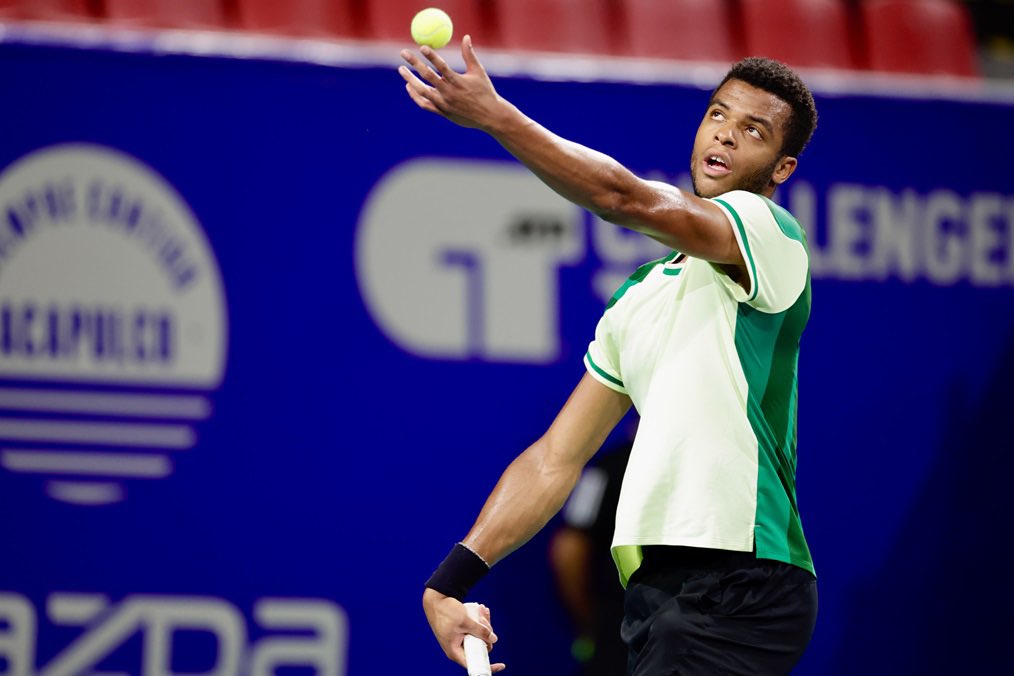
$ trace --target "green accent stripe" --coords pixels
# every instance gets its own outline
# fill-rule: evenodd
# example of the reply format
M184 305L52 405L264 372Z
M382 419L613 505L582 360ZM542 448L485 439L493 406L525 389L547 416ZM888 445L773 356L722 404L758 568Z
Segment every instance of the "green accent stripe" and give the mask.
M595 372L608 381L621 387L624 387L623 382L606 372L597 365L592 358L589 351L585 356L588 363L593 369Z
M670 276L676 276L680 275L684 268L680 267L681 268L663 268L663 274Z
M630 288L644 280L654 267L668 262L676 258L680 253L676 251L673 251L665 257L646 263L639 267L635 271L616 291L606 306L606 310L612 308L625 294Z
M733 215L736 225L739 230L751 271L752 287L751 294L747 300L747 302L754 300L758 293L758 279L756 273L756 266L751 251L748 238L741 218L735 209L725 201L720 199L714 199L714 201L722 205Z
M757 507L755 541L758 556L790 563L814 572L812 559L804 537L796 500L795 486L797 410L797 380L799 340L810 313L811 290L809 277L803 292L788 311L775 314L763 313L743 304L738 305L735 344L748 386L747 416L758 441Z

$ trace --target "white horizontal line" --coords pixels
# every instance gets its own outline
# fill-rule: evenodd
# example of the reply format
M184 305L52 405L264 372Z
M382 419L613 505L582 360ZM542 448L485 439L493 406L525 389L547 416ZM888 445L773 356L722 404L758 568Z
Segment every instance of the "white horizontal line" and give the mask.
M190 427L183 425L124 423L101 423L0 418L0 438L19 441L72 443L81 444L99 444L115 446L145 446L161 448L186 449L194 445L196 436Z
M163 478L172 473L172 464L167 457L160 455L144 455L88 452L42 451L17 449L4 450L0 456L0 463L5 468L14 472L95 475L142 478Z
M56 481L48 481L46 488L47 493L55 499L65 502L84 505L97 505L114 503L123 500L125 496L122 485L114 483L99 483Z
M210 414L210 404L205 398L197 396L158 395L36 390L16 388L0 388L0 409L90 414L105 414L138 417L159 417L193 419L206 419Z

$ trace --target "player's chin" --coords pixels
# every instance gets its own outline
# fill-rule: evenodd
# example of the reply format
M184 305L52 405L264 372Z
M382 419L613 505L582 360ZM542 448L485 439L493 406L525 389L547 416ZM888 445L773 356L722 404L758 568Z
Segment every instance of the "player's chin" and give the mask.
M719 196L733 189L731 186L731 174L723 176L712 176L696 166L692 171L693 186L695 194L699 197L707 199Z
M714 198L732 190L725 181L704 175L699 175L695 178L694 185L696 194L700 197L707 199Z

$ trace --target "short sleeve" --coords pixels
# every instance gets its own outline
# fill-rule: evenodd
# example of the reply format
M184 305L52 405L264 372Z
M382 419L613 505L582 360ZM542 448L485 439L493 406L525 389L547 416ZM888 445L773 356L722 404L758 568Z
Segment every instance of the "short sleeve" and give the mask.
M804 232L793 216L787 211L760 195L744 191L733 191L712 199L726 214L740 248L750 279L749 292L726 275L716 270L716 274L737 300L769 314L781 312L792 306L806 286L809 264Z
M608 315L603 315L596 328L594 340L590 343L584 359L586 368L590 375L607 387L623 394L627 394L619 366L619 355L617 347L609 328Z

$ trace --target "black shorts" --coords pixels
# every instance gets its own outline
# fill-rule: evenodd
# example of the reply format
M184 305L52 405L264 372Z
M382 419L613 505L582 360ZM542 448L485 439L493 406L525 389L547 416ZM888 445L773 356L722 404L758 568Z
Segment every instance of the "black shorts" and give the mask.
M816 580L810 572L790 564L754 558L754 554L682 547L645 547L645 560L628 582L621 634L630 651L627 674L634 676L787 674L799 660L811 638L817 614Z

